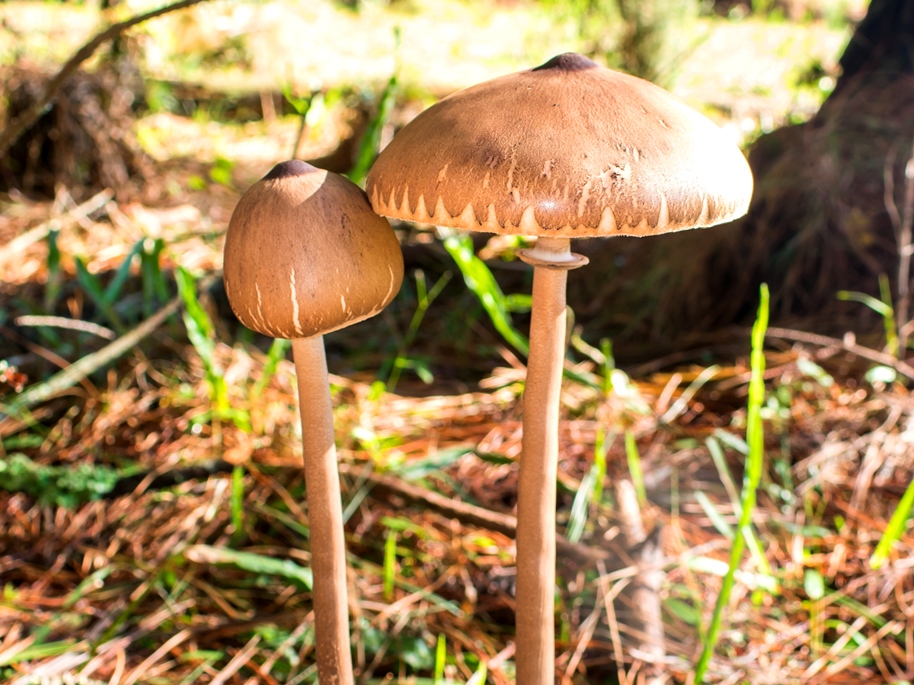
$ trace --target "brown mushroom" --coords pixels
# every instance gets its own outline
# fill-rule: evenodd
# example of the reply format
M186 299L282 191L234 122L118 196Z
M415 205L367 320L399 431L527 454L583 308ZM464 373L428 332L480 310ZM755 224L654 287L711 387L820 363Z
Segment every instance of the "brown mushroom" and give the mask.
M224 279L231 308L245 326L271 337L291 339L298 383L309 521L318 672L321 684L350 685L354 682L350 655L344 532L331 403L322 335L378 314L394 297L402 283L403 263L399 244L388 222L372 212L364 192L346 179L296 160L279 164L242 196L231 217L224 248Z
M518 499L516 617L517 631L517 682L521 685L552 685L554 676L555 491L558 448L558 413L565 340L565 295L567 270L585 265L588 259L570 252L570 238L626 235L645 236L721 223L745 214L752 191L752 175L742 154L713 123L660 88L638 78L608 70L577 54L562 54L535 68L495 79L451 95L425 111L402 129L378 158L367 178L367 191L376 212L389 217L477 231L538 236L536 247L521 252L521 258L534 266L530 344L524 402L524 426Z

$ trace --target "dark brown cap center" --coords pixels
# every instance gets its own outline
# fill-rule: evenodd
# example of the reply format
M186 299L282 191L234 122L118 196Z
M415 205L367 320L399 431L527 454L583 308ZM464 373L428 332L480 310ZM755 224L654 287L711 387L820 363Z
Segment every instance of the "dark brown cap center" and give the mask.
M532 71L537 71L553 69L569 72L579 71L598 68L597 64L585 56L575 53L564 53L554 57L545 63L532 69Z
M311 165L299 160L290 160L278 164L261 180L273 180L305 175L316 170Z

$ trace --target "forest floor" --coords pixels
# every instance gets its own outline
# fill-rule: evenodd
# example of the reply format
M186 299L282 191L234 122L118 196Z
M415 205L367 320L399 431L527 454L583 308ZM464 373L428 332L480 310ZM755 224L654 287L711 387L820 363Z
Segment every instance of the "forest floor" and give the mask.
M148 66L164 105L138 120L134 134L153 163L154 200L61 187L52 201L5 195L0 206L0 682L295 684L315 681L308 534L294 374L285 346L246 333L229 317L219 285L223 231L242 190L295 148L304 159L331 155L394 69L392 53L394 23L402 32L401 97L384 135L435 96L569 48L524 3L487 6L469 22L459 19L460 4L445 6L454 25L433 41L428 12L384 13L373 3L362 16L325 3L202 6L195 21L173 18L134 37L148 56L164 41L227 41L246 55L246 75L262 117L230 122L213 99L187 113L182 83L199 84L202 66L172 60L209 49L166 45ZM557 674L568 683L634 682L650 670L635 592L645 571L662 569L660 595L665 643L658 682L687 682L703 646L737 535L748 541L706 683L904 683L914 680L914 538L906 528L914 453L914 369L879 349L799 330L770 327L765 348L764 465L751 525L739 528L750 374L749 332L728 333L729 357L698 350L630 365L584 326L572 334L560 427L559 522L562 550L556 599ZM403 292L380 317L327 337L347 531L354 659L361 683L513 683L513 537L524 356L503 339L430 228L396 227L411 256ZM823 23L709 20L673 88L744 139L814 112L848 33ZM84 6L4 3L1 53L57 64L94 31L99 18ZM323 90L300 141L301 117L265 106L286 77L305 93L307 72ZM283 66L263 61L257 46L236 40L250 22L281 27L280 34L257 33L256 42L290 42ZM632 541L625 483L639 495L636 518L648 534ZM238 62L217 61L206 82L224 75L237 88ZM478 251L494 269L511 248L496 241ZM294 49L328 36L326 53ZM200 37L198 24L221 27L219 36ZM523 331L526 312L520 306L511 324ZM178 293L175 274L196 286ZM352 35L381 36L377 45ZM248 102L232 90L233 107Z

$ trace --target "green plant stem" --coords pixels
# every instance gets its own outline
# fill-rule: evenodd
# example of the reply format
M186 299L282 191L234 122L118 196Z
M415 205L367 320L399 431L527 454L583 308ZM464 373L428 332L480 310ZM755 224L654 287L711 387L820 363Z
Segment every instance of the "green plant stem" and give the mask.
M424 274L420 270L416 275L417 297L417 306L409 325L408 329L399 347L397 356L391 366L386 386L387 391L392 393L397 385L402 369L406 364L408 351L415 341L422 321L431 305L451 278L451 272L445 272L435 283L430 290L426 290Z
M892 302L891 287L887 274L883 273L879 275L880 296L882 301L886 306L887 312L883 318L887 347L887 353L897 358L901 356L902 350L899 345L898 327L896 321L895 312Z
M870 567L874 569L879 569L889 554L892 544L902 536L914 505L914 480L911 481L902 497L891 518L882 537L869 561Z
M767 285L762 284L760 294L760 301L757 318L752 330L751 376L749 387L749 396L747 426L747 442L749 447L741 503L742 509L737 530L746 530L751 524L756 501L756 493L761 481L763 463L764 437L761 415L761 409L764 402L764 378L765 362L763 346L768 322L769 296ZM728 604L734 582L735 572L740 563L745 546L745 536L736 534L731 549L729 564L704 642L702 652L695 668L694 683L702 684L719 637L724 610Z
M514 327L509 310L508 301L488 267L473 251L472 239L465 235L452 235L444 240L444 245L462 273L467 287L477 296L496 330L508 343L524 356L529 355L529 340Z
M630 476L637 496L638 504L643 507L647 502L646 491L640 457L633 431L629 430L625 432L625 449Z

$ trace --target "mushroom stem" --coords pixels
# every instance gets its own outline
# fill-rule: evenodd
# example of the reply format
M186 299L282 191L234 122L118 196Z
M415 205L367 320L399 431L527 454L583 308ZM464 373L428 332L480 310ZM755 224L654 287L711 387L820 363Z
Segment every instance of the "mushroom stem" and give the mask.
M555 685L554 624L555 562L555 521L560 389L565 351L567 269L570 264L569 239L540 238L536 248L527 252L534 267L530 345L523 402L524 422L518 486L516 608L516 657L518 685Z
M350 685L354 684L350 648L344 530L327 366L322 334L307 338L292 339L292 344L299 394L307 504L310 528L311 565L313 576L312 594L314 606L318 679L322 685Z

